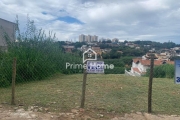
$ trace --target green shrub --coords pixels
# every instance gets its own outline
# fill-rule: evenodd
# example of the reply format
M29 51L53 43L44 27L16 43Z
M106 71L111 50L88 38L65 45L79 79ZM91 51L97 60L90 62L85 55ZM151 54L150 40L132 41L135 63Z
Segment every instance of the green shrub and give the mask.
M163 64L165 65L155 66L153 72L155 78L173 78L174 76L174 71L175 73L174 66L175 65L167 64ZM148 69L146 75L147 76L149 76L150 72L150 69Z
M52 75L56 73L60 73L69 74L77 73L80 71L71 69L66 69L66 62L73 63L73 62L78 64L82 62L82 59L79 57L69 53L64 53L59 45L57 41L55 41L55 36L52 37L52 33L49 34L49 36L46 36L42 30L37 31L33 31L30 29L23 34L19 37L18 38L18 42L8 42L8 52L0 52L0 87L2 87L9 86L11 82L12 77L12 63L13 58L17 58L17 68L16 83L24 82L28 81L37 80L41 80ZM6 41L10 41L8 37L6 37ZM34 26L32 25L31 24L30 28Z
M114 67L114 69L105 69L104 72L106 74L124 74L125 72L125 68L123 67Z

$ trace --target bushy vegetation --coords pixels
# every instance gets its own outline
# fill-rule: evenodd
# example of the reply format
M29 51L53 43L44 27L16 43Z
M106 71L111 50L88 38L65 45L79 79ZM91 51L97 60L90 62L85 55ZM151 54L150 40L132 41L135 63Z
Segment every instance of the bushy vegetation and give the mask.
M154 69L154 78L173 78L174 76L175 68L174 70L174 65L168 64L163 64L165 65L155 66ZM150 71L148 68L146 75L147 76L149 76Z
M137 40L139 41L132 41L132 42L141 46L147 45L151 45L151 48L155 48L157 50L166 48L167 49L173 48L174 47L178 47L179 45L174 43L171 41L166 42L162 43L153 41L143 41Z
M118 59L122 57L132 56L134 57L138 57L143 55L147 53L148 51L148 49L146 48L137 49L128 47L129 46L122 46L113 48L112 49L109 53L102 53L102 58L105 59Z
M119 59L104 59L104 63L109 65L112 64L114 65L114 69L105 69L105 74L124 74L125 73L125 69L129 70L131 67L132 61L132 57L122 57Z
M132 58L134 57L128 56L126 57L122 57L119 59L104 59L105 64L113 64L115 66L120 67L124 67L125 65L129 65L129 67L132 63Z
M114 69L105 69L104 72L106 74L124 74L125 72L125 67L114 67Z
M31 21L29 21L27 30L25 33L18 36L18 41L14 42L8 42L8 51L6 52L0 52L0 87L5 87L9 85L10 85L12 76L12 63L13 58L17 58L17 68L16 83L24 82L28 81L37 80L41 80L52 75L56 73L63 73L65 74L78 73L79 71L80 70L66 69L66 62L73 63L73 62L78 63L76 64L81 63L81 58L77 56L67 53L62 52L62 48L59 46L58 42L55 41L55 34L54 36L51 31L47 37L43 30L36 30L34 24L33 25ZM9 37L5 37L6 41L9 41Z

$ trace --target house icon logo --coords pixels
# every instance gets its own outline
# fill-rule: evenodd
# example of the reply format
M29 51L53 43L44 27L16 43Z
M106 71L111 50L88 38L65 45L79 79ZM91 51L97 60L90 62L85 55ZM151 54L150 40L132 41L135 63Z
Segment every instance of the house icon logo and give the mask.
M83 63L84 63L89 60L97 60L97 54L93 49L92 51L91 47L87 49L83 54Z

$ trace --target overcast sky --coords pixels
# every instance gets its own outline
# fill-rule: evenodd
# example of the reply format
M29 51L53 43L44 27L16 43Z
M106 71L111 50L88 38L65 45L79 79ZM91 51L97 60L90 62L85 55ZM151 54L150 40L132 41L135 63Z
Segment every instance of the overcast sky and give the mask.
M45 30L48 32L50 30L55 32L58 39L61 40L78 40L78 35L83 34L98 35L99 37L110 38L117 38L121 40L149 40L161 42L165 42L172 41L176 43L180 43L180 0L0 0L0 18L1 18L14 22L17 14L19 17L21 32L25 27L27 19L27 14L29 15L30 19L35 21L36 26Z

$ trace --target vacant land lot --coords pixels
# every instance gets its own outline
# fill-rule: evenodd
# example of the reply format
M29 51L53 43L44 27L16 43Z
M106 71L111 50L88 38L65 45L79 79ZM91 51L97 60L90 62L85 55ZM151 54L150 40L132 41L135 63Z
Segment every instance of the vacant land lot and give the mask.
M86 98L85 105L85 109L90 110L106 112L114 113L115 112L119 114L134 112L147 112L148 81L148 77L131 77L123 75L115 74L89 74L87 77ZM30 108L33 109L44 112L45 111L60 112L69 111L74 108L79 108L80 104L82 85L82 74L68 75L57 74L52 77L42 81L35 81L16 85L16 106L22 106L26 109ZM154 79L153 84L152 109L155 114L179 114L180 108L180 86L175 84L174 83L173 79ZM11 88L9 87L7 88L0 88L1 95L0 96L0 102L6 104L10 104L11 94Z

